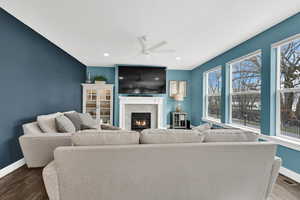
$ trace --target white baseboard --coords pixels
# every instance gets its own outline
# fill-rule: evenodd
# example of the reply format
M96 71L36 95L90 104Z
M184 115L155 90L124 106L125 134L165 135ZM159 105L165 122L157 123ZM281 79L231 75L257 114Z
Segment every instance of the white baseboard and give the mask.
M300 183L300 174L299 174L284 167L281 167L279 173L280 171L280 175L281 174L291 179L292 179L297 182Z
M8 166L1 169L0 172L0 178L2 178L12 172L21 167L25 164L25 162L24 158L21 159L13 163Z

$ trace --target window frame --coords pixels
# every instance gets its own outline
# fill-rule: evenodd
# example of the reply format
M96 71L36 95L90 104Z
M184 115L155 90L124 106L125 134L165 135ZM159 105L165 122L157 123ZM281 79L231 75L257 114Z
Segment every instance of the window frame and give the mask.
M261 128L261 123L259 127L260 128L256 128L247 126L241 124L235 123L232 122L232 97L233 95L244 94L260 94L260 98L261 96L261 89L260 87L260 91L256 91L240 92L233 92L232 83L232 69L233 65L237 63L255 56L260 55L262 59L262 51L263 50L259 49L258 50L232 60L225 65L229 67L229 75L228 79L229 83L228 86L229 92L228 111L228 124L231 125L236 126L234 127L244 128L255 131L255 132L259 132ZM261 111L260 109L260 113L261 115Z
M275 43L271 45L271 50L276 52L275 53L275 58L276 76L275 78L276 82L275 97L276 95L275 104L276 115L275 118L276 122L275 133L278 137L299 142L300 142L300 139L298 138L293 137L281 134L281 109L280 94L290 92L299 92L300 94L300 87L298 88L291 88L281 89L280 74L281 76L281 67L280 63L281 59L281 47L295 40L300 40L300 34L296 34L296 35L290 37Z
M220 118L216 118L208 116L208 100L210 96L220 96L218 97L222 98L222 92L219 93L221 94L209 95L208 92L208 74L212 72L214 72L220 70L221 74L221 92L222 90L222 78L223 80L222 71L222 66L221 65L214 67L204 72L204 76L203 81L204 81L203 86L204 93L203 98L203 118L212 121L221 123L221 115L220 113ZM221 100L220 102L220 110L221 108Z

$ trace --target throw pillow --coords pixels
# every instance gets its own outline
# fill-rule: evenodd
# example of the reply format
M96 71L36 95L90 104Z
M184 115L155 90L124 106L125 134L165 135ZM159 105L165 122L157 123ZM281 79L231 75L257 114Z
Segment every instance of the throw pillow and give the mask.
M89 113L78 113L79 115L79 117L81 121L81 129L101 129L101 127L97 124L96 119L95 121Z
M91 125L93 126L89 125L81 124L81 130L85 130L94 129L96 130L100 127L97 125Z
M191 128L193 129L191 130L195 130L201 132L211 129L212 125L210 123L206 123L201 125Z
M65 116L71 120L75 127L75 130L78 131L81 129L81 124L82 124L80 116L79 118L79 113L75 112L72 112L68 113L64 113Z
M138 132L130 131L126 131L128 132L116 133L109 132L93 133L81 133L73 134L72 137L72 142L74 146L87 146L108 145L124 145L135 144L139 144L139 134Z
M58 132L56 126L55 118L62 115L62 113L58 113L60 112L46 115L41 115L37 117L37 121L39 126L44 133L54 133Z
M62 133L72 133L76 132L76 129L74 125L70 119L63 115L60 116L55 118L56 123L58 131Z

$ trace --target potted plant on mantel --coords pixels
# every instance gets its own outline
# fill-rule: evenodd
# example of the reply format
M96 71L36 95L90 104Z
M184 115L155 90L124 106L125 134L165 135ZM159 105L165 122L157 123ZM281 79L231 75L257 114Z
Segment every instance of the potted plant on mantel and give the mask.
M100 76L95 76L94 79L94 83L97 84L106 84L107 79L106 78L106 77L99 75Z

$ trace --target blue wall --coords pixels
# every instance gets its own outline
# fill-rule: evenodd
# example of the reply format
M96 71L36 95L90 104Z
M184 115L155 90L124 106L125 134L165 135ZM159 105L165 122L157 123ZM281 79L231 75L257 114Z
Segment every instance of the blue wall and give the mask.
M228 83L228 79L225 78L228 73L228 67L226 67L226 63L234 59L245 55L255 51L261 48L262 54L262 68L261 107L261 133L268 135L275 135L275 88L275 68L271 60L271 44L294 35L300 33L300 13L297 14L280 23L261 33L233 48L218 56L199 66L192 71L192 122L194 125L202 123L203 89L203 72L214 67L221 65L222 67L223 80L222 85L222 100L221 104L222 112L222 122L227 122L228 106L227 108ZM284 166L300 174L300 152L283 147L278 148L278 154L283 160L283 166Z
M167 85L169 84L169 80L186 80L187 82L187 96L182 104L183 110L188 113L189 113L189 119L191 116L191 104L192 100L191 93L192 84L191 79L191 70L167 70ZM88 67L87 69L87 73L90 72L92 77L96 75L103 75L108 79L108 83L116 83L117 78L116 69L118 66L114 67ZM165 119L164 120L164 124L170 124L170 112L175 110L175 104L174 100L167 95L159 95L157 96L161 96L165 98L165 113L167 114ZM119 85L115 84L115 94L114 117L114 124L118 125L118 105L119 107L118 98L115 97L119 97L118 90L117 86ZM169 91L167 86L167 92Z
M87 73L90 72L91 76L91 80L93 81L95 76L97 76L101 75L106 77L107 79L107 83L110 84L114 84L115 82L115 67L88 67L87 69Z
M81 109L81 84L85 79L85 66L34 31L0 8L0 89L1 93L0 104L1 115L0 126L0 169L20 159L23 157L19 146L18 137L23 134L21 124L35 120L37 115L74 109L80 111Z
M172 80L186 80L187 82L187 98L186 96L183 103L181 103L181 104L184 111L188 113L188 118L191 119L192 101L192 96L191 92L192 84L191 74L191 70L169 70L167 71L167 75L168 87L169 85L169 81ZM167 113L167 124L170 124L170 112L175 110L175 107L176 103L172 97L171 99L168 95L167 99L165 112Z

